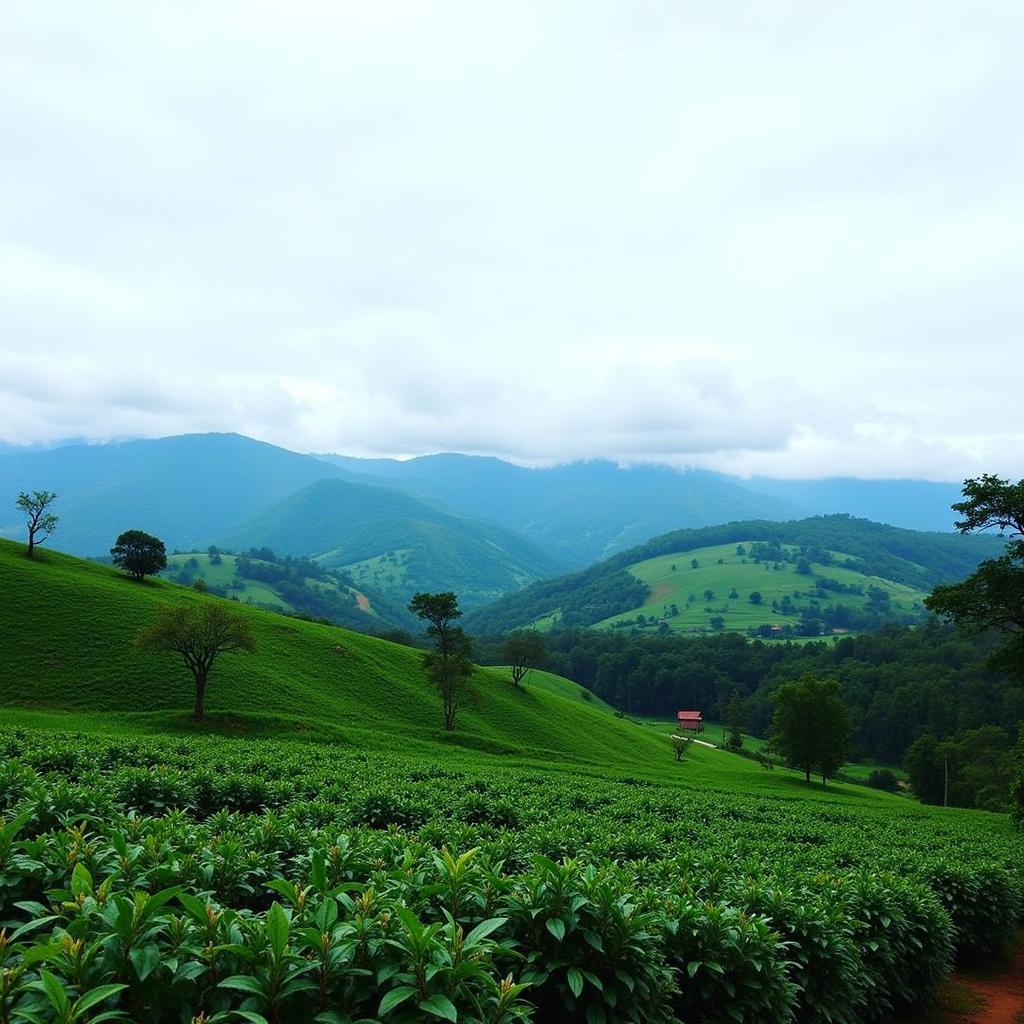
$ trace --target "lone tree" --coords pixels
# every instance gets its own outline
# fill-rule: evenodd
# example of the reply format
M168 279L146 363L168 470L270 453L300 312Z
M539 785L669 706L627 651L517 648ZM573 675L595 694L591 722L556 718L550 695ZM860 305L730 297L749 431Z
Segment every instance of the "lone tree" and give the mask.
M742 748L743 743L742 730L744 722L744 712L743 701L738 691L734 689L727 705L726 713L728 733L727 745L732 749L738 750Z
M455 593L444 592L436 594L420 593L414 594L408 609L428 623L427 634L434 640L434 649L426 653L423 660L424 669L436 687L442 700L445 731L453 731L457 711L470 694L468 682L473 670L470 641L462 629L453 625L454 620L462 616Z
M193 717L196 721L202 721L205 715L205 699L208 676L216 656L223 652L254 651L256 646L249 621L245 616L229 609L219 602L206 600L199 604L174 606L162 605L158 610L156 621L138 635L136 643L139 649L174 652L181 656L192 673L195 683L195 701Z
M517 686L544 657L546 652L544 640L536 630L522 630L511 633L506 637L503 647L504 658L510 665L512 683Z
M130 530L120 534L110 551L114 564L121 567L136 580L141 580L147 575L155 574L166 567L167 560L164 542L154 536L139 530Z
M27 516L28 542L26 553L27 557L32 557L36 545L46 540L57 528L59 517L46 509L58 498L56 492L42 491L35 491L30 495L26 492L21 492L16 500L16 508Z
M964 500L951 507L963 517L955 526L963 535L994 528L1010 538L1002 556L982 562L971 576L960 583L936 587L923 603L929 610L975 632L994 629L1007 633L1007 639L989 660L990 668L1003 671L1024 683L1024 480L1013 484L994 475L986 474L979 478L966 480L963 487Z
M772 696L774 711L769 738L772 748L782 755L787 762L803 771L808 783L813 770L821 774L823 786L845 761L851 725L849 713L840 696L838 680L820 679L806 672L799 680L781 685Z

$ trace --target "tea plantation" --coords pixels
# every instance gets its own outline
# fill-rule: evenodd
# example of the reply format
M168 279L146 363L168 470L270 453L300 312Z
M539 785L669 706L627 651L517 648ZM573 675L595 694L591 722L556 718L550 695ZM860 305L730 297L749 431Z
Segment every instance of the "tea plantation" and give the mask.
M263 1022L656 1022L885 1022L929 1001L954 964L991 959L1009 942L1020 918L1024 873L1020 836L1003 815L935 809L854 786L807 787L791 773L699 747L676 763L661 731L617 719L551 684L515 690L496 670L475 676L478 699L450 738L439 732L439 703L422 676L416 650L250 609L259 652L218 660L210 684L211 721L202 735L184 718L190 691L179 663L137 653L130 641L160 602L210 600L164 583L135 586L109 570L53 554L29 564L7 544L0 548L3 590L0 767L0 1021Z

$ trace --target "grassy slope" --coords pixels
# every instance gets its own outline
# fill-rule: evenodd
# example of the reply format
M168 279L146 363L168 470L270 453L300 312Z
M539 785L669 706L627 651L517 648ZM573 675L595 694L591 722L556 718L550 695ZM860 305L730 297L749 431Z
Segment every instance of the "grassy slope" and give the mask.
M682 765L675 762L663 729L616 718L596 700L583 702L574 683L536 671L528 684L518 690L508 685L506 668L477 669L478 704L463 712L454 737L440 731L440 702L422 676L419 651L335 628L297 621L245 606L234 606L251 620L260 647L256 655L222 656L214 666L208 698L210 721L198 730L186 716L192 697L191 679L176 657L137 653L131 641L160 603L215 600L163 581L136 584L107 567L45 550L31 563L22 556L22 545L0 541L0 584L5 602L0 624L0 649L5 652L0 684L0 721L7 725L118 733L167 732L193 735L196 731L254 737L288 737L346 743L364 748L437 758L477 759L498 753L503 763L544 762L545 771L621 776L621 772L706 789L771 794L866 805L893 799L862 787L833 784L826 790L806 787L795 774L781 769L768 773L750 761L694 746Z
M185 563L192 557L200 564L197 573L208 585L220 587L230 587L235 578L235 570L236 556L226 554L221 556L221 564L213 565L207 552L186 552L181 554L169 556L165 574L170 575L178 572L185 568ZM272 606L287 611L292 611L292 606L274 590L269 583L246 579L241 589L232 592L240 602L250 603L262 606Z
M33 562L23 558L20 544L0 541L0 578L5 604L0 626L0 648L4 653L4 670L0 682L0 706L94 712L181 712L191 707L192 679L177 656L136 652L133 637L152 620L158 603L193 603L212 599L162 580L138 584L109 568L45 550ZM341 738L399 748L408 740L451 742L440 734L440 702L422 675L419 651L340 629L295 620L241 605L232 606L251 619L259 648L255 655L222 655L214 665L207 702L211 714L282 716L294 727L296 721L339 730ZM658 750L654 740L582 702L570 702L541 688L513 689L500 671L481 669L475 675L479 701L459 714L460 738L470 746L589 760L644 761Z
M650 587L648 600L640 606L597 623L597 627L606 627L623 618L633 618L640 614L667 622L673 631L710 631L709 618L720 614L725 621L725 629L742 630L768 622L795 625L800 621L799 614L786 616L772 611L772 601L801 590L805 596L794 600L801 605L808 604L807 591L814 589L814 577L821 576L848 585L860 585L866 593L861 596L830 591L819 602L822 606L832 604L861 609L867 606L866 590L871 586L888 591L893 612L918 612L925 592L917 588L835 566L813 565L811 576L797 574L795 564L781 562L777 571L769 562L755 563L736 554L736 544L726 544L658 556L632 565L628 571ZM763 600L760 605L751 604L748 597L752 591L760 592ZM663 619L669 605L677 604L679 614ZM703 593L710 588L715 598L706 602ZM840 552L831 552L841 562L848 557ZM738 592L738 598L728 597L732 588ZM692 559L698 560L698 568L691 568Z

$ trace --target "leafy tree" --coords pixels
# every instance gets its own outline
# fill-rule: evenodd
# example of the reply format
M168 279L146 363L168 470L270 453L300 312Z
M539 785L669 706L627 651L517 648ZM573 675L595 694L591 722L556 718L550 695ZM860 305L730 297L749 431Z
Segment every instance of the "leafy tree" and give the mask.
M960 583L935 587L924 603L931 611L975 632L995 629L1007 634L1007 639L989 661L990 668L1004 671L1024 682L1024 479L1015 484L990 474L966 480L963 489L964 500L951 507L963 517L955 526L964 535L993 528L1010 537L1002 556L982 562L970 576Z
M771 744L789 763L803 771L808 783L813 770L821 774L823 785L846 760L848 739L852 727L849 713L841 698L838 681L834 679L820 679L810 673L805 673L797 681L781 684L771 697L774 710L770 735Z
M763 601L763 595L758 591L754 591L750 593L749 598L749 602L755 605L760 605Z
M21 492L15 501L16 508L27 516L28 543L26 553L27 557L32 557L36 545L45 541L57 528L59 516L47 511L58 496L55 492L43 491L34 491L31 495L26 492Z
M505 658L511 668L511 676L513 684L518 686L528 674L545 657L545 646L542 636L535 630L523 630L514 632L507 637L503 647Z
M226 607L218 601L206 600L199 604L172 606L162 605L158 610L156 621L137 635L136 644L142 650L170 651L180 655L193 675L195 686L194 720L201 721L205 715L205 698L208 676L216 656L222 652L255 651L256 645L248 618Z
M453 731L457 711L470 695L468 683L472 673L471 644L463 630L453 625L454 620L462 616L454 592L432 593L415 593L409 605L409 610L429 624L427 634L434 640L434 649L425 654L423 661L425 671L436 687L442 700L445 731Z
M733 749L741 749L743 744L742 734L743 720L743 702L738 691L734 690L728 703L726 716L728 731L727 745Z
M119 566L135 579L142 580L145 576L154 574L165 568L168 563L164 542L154 536L139 530L130 530L121 533L110 551L114 564Z
M714 630L719 631L723 629L725 624L725 620L723 616L719 615L712 615L709 620L710 627Z

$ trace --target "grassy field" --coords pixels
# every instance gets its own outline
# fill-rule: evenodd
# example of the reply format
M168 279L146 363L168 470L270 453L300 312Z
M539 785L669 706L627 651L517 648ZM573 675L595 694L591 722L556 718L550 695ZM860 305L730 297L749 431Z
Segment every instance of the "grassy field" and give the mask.
M725 630L743 631L766 623L797 626L801 616L773 611L772 603L788 597L800 606L808 603L816 576L863 589L863 595L830 591L819 602L864 609L868 604L867 589L872 586L887 592L893 612L919 612L924 592L906 585L865 575L837 566L813 565L811 575L797 573L796 563L760 561L737 553L737 545L732 543L655 557L631 566L629 572L649 587L649 597L643 605L600 621L598 627L610 627L643 615L653 630L665 622L671 631L701 633L711 631L711 617L722 616ZM751 603L750 594L760 593L761 604ZM840 552L831 552L840 561L846 557Z
M219 556L221 562L215 563L207 552L188 552L167 557L168 563L163 575L169 577L186 569L186 563L193 559L198 563L198 568L194 570L196 576L201 577L208 586L228 588L233 596L237 597L240 602L292 611L292 606L268 583L255 580L236 577L236 565L238 560L234 555L224 554ZM237 580L242 586L233 586Z
M405 583L409 558L412 553L410 549L400 549L377 556L339 566L350 574L353 580L359 585L375 587L382 590L400 590ZM334 553L328 552L323 557L328 561Z

